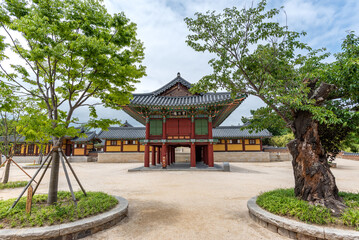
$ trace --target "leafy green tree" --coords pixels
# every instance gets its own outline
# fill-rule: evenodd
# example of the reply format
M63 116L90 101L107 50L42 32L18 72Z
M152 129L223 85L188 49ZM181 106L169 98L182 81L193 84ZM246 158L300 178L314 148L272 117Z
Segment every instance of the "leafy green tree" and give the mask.
M19 87L22 94L26 94L34 100L40 108L45 110L47 115L43 125L48 135L52 137L54 149L48 196L48 203L52 204L57 201L58 178L59 168L59 155L58 151L65 135L74 136L78 131L69 125L75 121L73 114L79 107L89 107L92 126L105 128L119 121L106 119L98 119L95 106L100 105L117 109L122 105L128 103L136 82L145 74L145 67L141 65L144 56L142 43L136 38L136 26L122 13L110 15L100 1L92 0L51 0L41 1L5 0L0 9L0 26L7 35L1 37L0 50L1 60L6 60L5 49L10 47L17 56L21 58L24 64L16 64L12 61L12 72L1 63L0 67L3 76L9 82ZM10 44L5 44L5 37L10 40ZM14 37L19 35L23 36L19 40Z
M318 130L319 123L328 126L336 124L352 126L356 124L354 120L357 115L359 90L358 77L358 39L353 34L349 34L343 45L343 53L338 55L335 63L328 65L321 61L329 55L322 50L314 50L299 40L304 33L291 32L287 26L283 26L279 23L271 21L280 11L277 9L265 10L266 2L262 0L257 6L246 9L228 8L224 9L223 13L209 12L204 14L196 12L194 20L186 17L185 21L191 33L187 39L187 44L197 51L202 52L206 51L216 56L208 62L213 69L213 73L202 78L192 91L216 91L219 87L223 87L235 94L251 94L263 100L271 110L277 114L294 134L295 139L287 145L293 157L292 163L293 167L295 184L295 194L302 199L317 204L325 205L332 210L334 214L340 214L345 207L339 195L334 177L327 162L328 156L323 148ZM335 108L344 113L339 115Z
M266 129L270 132L271 132L273 136L278 136L286 134L288 134L290 130L286 127L286 123L270 108L266 107L261 107L261 108L254 110L249 110L252 115L250 118L242 117L242 122L246 125L245 127L249 128L252 130L261 130Z
M2 82L0 82L0 126L1 130L0 141L0 154L4 155L7 160L11 159L14 154L15 148L21 136L18 133L20 127L19 124L19 120L23 112L23 105L19 97L15 96L11 88ZM11 162L7 161L5 165L5 169L3 174L2 183L7 183L9 179Z
M292 132L282 135L273 136L269 141L269 144L273 146L280 147L286 147L286 146L290 141L294 139L294 136Z

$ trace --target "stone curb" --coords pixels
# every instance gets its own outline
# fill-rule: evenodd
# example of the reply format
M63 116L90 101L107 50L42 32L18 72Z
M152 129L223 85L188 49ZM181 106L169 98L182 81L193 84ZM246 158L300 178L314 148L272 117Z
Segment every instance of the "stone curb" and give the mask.
M94 216L79 220L74 222L51 226L45 227L26 228L20 229L6 229L0 230L0 239L3 240L25 239L29 240L42 239L63 240L68 239L77 239L85 237L91 235L95 233L109 228L115 225L127 216L128 208L128 201L122 197L114 196L119 202L119 204L109 211L104 213L99 214Z
M331 240L359 240L359 232L357 231L345 230L333 228L316 226L300 222L273 214L266 211L259 207L256 203L257 197L252 197L247 203L247 208L248 208L250 217L261 226L266 228L283 236L290 237L288 238L302 240L306 239L313 240L320 240L324 239Z

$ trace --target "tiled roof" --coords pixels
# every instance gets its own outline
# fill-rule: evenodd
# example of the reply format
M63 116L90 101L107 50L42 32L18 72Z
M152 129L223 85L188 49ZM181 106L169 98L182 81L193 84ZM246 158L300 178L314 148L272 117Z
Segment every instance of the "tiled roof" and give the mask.
M241 129L241 126L225 126L221 127L213 128L213 138L241 138L246 137L244 138L265 137L271 137L272 135L268 130L264 130L259 132L254 132L250 133L248 129ZM98 136L99 138L104 139L145 139L145 127L110 127L108 131L101 131Z
M176 78L171 81L162 87L150 94L157 96L162 93L169 89L178 83L180 83L184 86L188 88L191 88L192 84L187 81L180 76L180 73L178 73Z
M218 127L213 129L213 137L216 138L230 138L243 137L247 138L260 137L271 137L272 135L267 129L258 132L254 132L254 131L250 133L249 129L242 129L242 126L221 126L223 127Z
M83 133L87 136L82 137L76 137L70 140L73 142L85 142L93 140L96 136L97 138L96 132L87 132Z
M102 139L144 139L145 137L145 127L112 127L108 128L108 131L101 131L98 135L99 138Z
M131 105L136 105L159 106L183 106L202 105L207 104L224 102L232 100L231 94L228 92L222 92L220 93L206 93L202 95L184 96L179 97L157 96L150 93L148 94L133 94L133 98L131 101Z

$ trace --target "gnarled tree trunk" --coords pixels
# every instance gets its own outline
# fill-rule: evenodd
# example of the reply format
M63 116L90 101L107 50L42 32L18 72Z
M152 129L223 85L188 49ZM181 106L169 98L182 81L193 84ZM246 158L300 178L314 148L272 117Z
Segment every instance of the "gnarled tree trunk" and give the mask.
M330 209L334 215L340 215L345 206L338 194L338 189L336 185L335 178L330 169L327 158L322 146L318 132L318 123L312 119L310 112L301 111L296 114L294 122L295 134L295 140L293 140L287 145L293 158L292 164L294 172L295 184L295 195L303 200L308 201L312 204L325 206Z
M5 165L5 168L3 177L2 182L3 184L8 183L10 170L11 162L12 161L7 161Z

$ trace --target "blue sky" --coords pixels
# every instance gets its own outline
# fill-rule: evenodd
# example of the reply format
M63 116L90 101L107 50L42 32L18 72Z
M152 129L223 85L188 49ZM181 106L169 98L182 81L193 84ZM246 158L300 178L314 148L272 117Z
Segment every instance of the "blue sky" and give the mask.
M187 17L193 17L195 12L204 12L208 10L222 11L226 7L236 6L240 8L251 5L253 1L207 0L185 0L181 1L169 0L104 0L105 5L111 14L123 11L127 17L137 24L138 30L138 36L145 45L145 59L143 63L147 68L147 75L141 79L141 83L136 85L136 92L152 92L176 77L177 72L181 72L181 76L190 82L196 82L205 75L211 73L211 69L208 65L209 54L196 52L185 43L186 37L189 33L183 19ZM268 8L279 8L284 5L288 25L291 30L308 32L302 40L314 48L326 47L328 51L334 53L340 51L340 45L348 30L359 32L359 1L355 0L340 1L314 0L274 0L268 2ZM248 116L250 110L264 105L261 101L254 97L250 97L221 125L237 125L242 116ZM122 111L98 108L99 114L102 118L116 118L127 121L136 126L140 126L140 124ZM87 120L87 111L84 107L75 114L83 122ZM285 22L285 14L282 12L275 20L279 22ZM327 61L332 61L334 57L330 57Z

